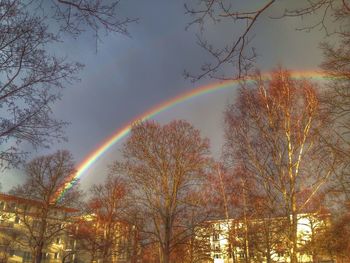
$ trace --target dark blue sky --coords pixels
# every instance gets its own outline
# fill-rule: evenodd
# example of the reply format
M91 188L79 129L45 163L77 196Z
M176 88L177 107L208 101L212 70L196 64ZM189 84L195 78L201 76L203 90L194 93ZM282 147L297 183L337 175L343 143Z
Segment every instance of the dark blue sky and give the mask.
M78 61L86 65L80 75L81 81L64 89L62 100L53 107L55 116L71 123L66 130L69 142L55 145L50 149L33 152L33 156L52 152L57 149L67 149L72 152L78 164L105 139L125 123L157 104L180 93L214 80L207 79L194 84L184 79L182 74L185 69L192 72L198 72L199 66L209 58L197 45L195 35L198 31L196 27L184 30L191 17L186 16L182 1L166 0L123 0L120 12L130 17L139 17L139 22L129 26L131 37L113 34L103 37L97 48L93 36L88 32L76 40L66 35L63 42L53 48L54 53L67 56L69 60ZM321 52L318 48L319 42L323 40L324 33L316 30L310 33L296 32L295 28L301 25L300 19L272 20L267 17L280 11L287 0L282 2L262 18L254 29L254 44L259 55L258 66L266 72L280 64L292 70L317 69L322 59ZM164 123L176 118L187 119L202 131L203 135L210 138L214 155L219 156L222 140L222 112L227 104L234 97L234 92L226 92L195 99L163 113L155 118ZM92 183L100 181L106 174L106 166L119 157L118 150L122 145L118 144L101 158L81 180L84 188ZM207 38L218 44L233 38L234 28L231 24L221 28L216 25L208 24ZM8 170L1 180L4 192L20 180L20 171ZM249 3L254 6L261 1L256 0Z

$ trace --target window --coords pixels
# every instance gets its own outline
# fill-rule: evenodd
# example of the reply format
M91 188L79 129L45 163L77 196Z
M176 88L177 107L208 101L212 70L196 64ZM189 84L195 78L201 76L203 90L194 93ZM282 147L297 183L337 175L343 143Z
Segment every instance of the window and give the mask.
M11 202L8 206L8 211L13 212L15 211L16 205L14 202Z
M218 233L214 233L213 236L213 240L215 241L219 240L220 237Z
M228 258L232 258L232 245L230 244L228 244L227 251Z
M242 260L243 259L245 258L245 253L243 252L239 252L239 256Z
M219 245L215 245L214 250L214 251L219 252L220 250L220 246Z
M44 251L41 255L42 260L44 261L50 259L50 257L49 253L45 252Z
M283 251L278 251L277 253L278 257L284 257L285 256L285 252Z
M59 254L60 253L56 252L54 254L54 259L59 259Z
M237 237L241 239L244 238L244 233L240 231L237 233Z
M23 262L31 262L32 256L31 258L31 253L27 251L26 250L23 254Z
M11 257L15 255L15 250L11 249L9 252L9 256Z
M74 239L70 239L69 242L69 248L75 248L76 246L76 240Z
M20 222L20 218L17 216L16 215L14 223L15 222L17 224L21 223Z

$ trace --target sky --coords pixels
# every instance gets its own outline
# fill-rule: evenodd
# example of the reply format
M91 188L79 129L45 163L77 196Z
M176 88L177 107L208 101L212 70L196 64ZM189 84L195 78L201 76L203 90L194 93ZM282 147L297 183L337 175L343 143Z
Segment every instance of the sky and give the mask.
M62 93L62 100L53 106L54 115L58 118L69 122L71 124L65 129L68 142L53 145L50 149L41 149L31 152L31 157L54 152L59 149L66 149L72 152L77 164L81 162L106 139L128 122L154 106L177 95L195 88L215 81L208 78L194 83L183 77L184 69L195 74L202 63L208 60L207 54L197 46L195 36L198 32L198 28L194 27L184 30L192 18L185 13L183 0L125 0L121 2L121 14L131 17L137 17L139 21L129 26L130 37L118 34L110 34L102 37L102 41L97 44L89 32L84 33L77 40L68 35L63 37L63 41L53 47L53 52L84 64L84 68L79 75L80 81L66 88ZM263 17L254 28L254 44L259 55L257 66L264 71L268 71L280 65L292 70L316 70L322 60L322 53L318 48L319 42L325 40L323 31L315 30L309 33L296 31L295 29L304 23L297 19L275 20L268 17L278 13L287 1L281 1L278 5ZM203 136L210 138L212 154L219 158L223 139L223 112L227 104L234 101L234 89L194 98L158 115L154 119L164 124L175 119L186 119L201 131ZM81 178L82 189L88 189L91 184L102 182L108 172L108 166L115 160L120 158L121 141L99 159ZM236 33L231 25L221 27L208 22L206 36L209 41L220 44L232 39ZM4 170L1 180L2 191L6 191L23 180L23 175L20 170ZM245 2L247 9L255 7L262 2L261 0Z

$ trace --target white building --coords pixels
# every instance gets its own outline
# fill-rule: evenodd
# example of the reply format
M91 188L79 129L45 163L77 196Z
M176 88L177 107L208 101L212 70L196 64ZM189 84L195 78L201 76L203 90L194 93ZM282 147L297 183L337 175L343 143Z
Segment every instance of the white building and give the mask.
M210 251L207 253L210 254L211 262L218 263L227 263L248 262L245 258L249 258L249 262L284 262L289 262L288 237L288 223L285 217L274 217L276 218L252 219L244 220L240 219L218 220L210 221L206 227L198 230L198 238L210 243ZM312 247L313 241L327 226L329 222L329 215L320 215L313 212L308 214L299 214L297 227L298 243L298 262L314 262L313 258L317 257L318 262L333 262L330 258L323 255L318 251Z

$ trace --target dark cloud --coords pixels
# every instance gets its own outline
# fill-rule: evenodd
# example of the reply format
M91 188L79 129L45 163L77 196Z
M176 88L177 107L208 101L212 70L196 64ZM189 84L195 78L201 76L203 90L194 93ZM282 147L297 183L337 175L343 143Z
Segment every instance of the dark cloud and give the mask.
M82 62L85 66L80 76L82 81L64 89L62 101L56 104L54 108L55 115L72 123L67 129L68 142L53 146L50 151L63 148L72 151L77 162L81 161L107 137L130 120L157 104L182 92L211 81L207 80L193 84L183 78L182 74L185 69L197 73L199 66L209 58L196 44L196 28L184 29L190 18L186 16L182 1L165 0L153 0L145 1L129 0L123 2L122 12L131 17L140 17L139 23L130 27L131 38L120 35L109 35L96 45L93 37L87 33L76 40L68 36L64 38L64 42L55 47L54 51L67 56L71 60ZM316 68L320 62L320 52L317 47L323 33L314 32L310 34L295 32L294 28L300 24L296 20L290 19L282 21L271 20L266 17L256 26L254 43L260 56L259 65L263 70L268 70L280 63L293 69L305 69ZM233 91L224 93L216 93L191 100L159 115L157 119L163 122L167 122L175 118L187 119L202 131L203 135L211 138L214 155L219 156L222 142L222 113L230 97L235 95ZM106 166L119 156L118 151L119 144L101 158L82 180L85 187L102 178L107 172ZM220 28L208 22L207 37L215 43L221 45L236 36L230 24ZM18 180L8 180L14 172L8 171L3 184L3 191ZM32 153L37 155L45 151Z

